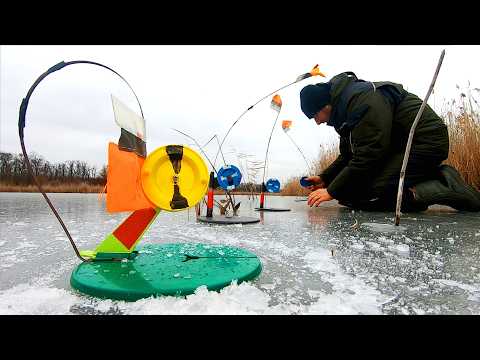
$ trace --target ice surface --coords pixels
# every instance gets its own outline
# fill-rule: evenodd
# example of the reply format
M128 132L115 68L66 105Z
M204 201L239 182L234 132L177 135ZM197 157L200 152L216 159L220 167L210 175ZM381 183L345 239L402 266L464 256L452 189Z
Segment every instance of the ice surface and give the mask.
M365 222L360 225L360 227L364 228L373 232L386 233L393 233L400 232L406 230L406 227L401 225L397 226L394 225L396 224L390 223L375 223Z
M480 284L478 285L470 285L451 280L439 279L434 279L436 282L447 286L456 287L471 293L480 293Z
M389 250L397 253L404 256L408 256L410 252L410 248L408 245L404 244L398 244L396 245L392 245L388 247Z
M319 274L321 280L330 284L333 291L332 293L317 294L319 298L308 310L308 314L381 314L380 303L385 300L383 295L372 286L367 284L362 280L351 275L345 273L335 261L328 250L319 251L311 252L304 257L308 267Z
M0 267L0 314L443 314L480 314L479 219L479 215L431 210L411 216L403 214L400 228L393 225L393 214L356 212L334 204L311 209L303 202L294 202L295 197L267 197L268 204L274 207L289 207L293 211L282 213L259 213L252 210L257 204L239 195L242 216L260 217L261 223L238 226L227 226L196 223L193 212L162 212L144 237L141 243L198 243L237 246L256 253L262 261L263 271L259 278L251 282L238 284L234 282L219 292L209 291L203 286L186 298L170 297L150 298L132 302L95 299L73 290L69 284L70 272L79 263L65 234L40 194L0 193L0 200L3 210L0 214L0 249L2 256ZM50 194L52 200L81 250L92 249L126 217L128 213L110 215L105 210L105 204L98 203L97 194ZM356 222L361 226L351 227Z

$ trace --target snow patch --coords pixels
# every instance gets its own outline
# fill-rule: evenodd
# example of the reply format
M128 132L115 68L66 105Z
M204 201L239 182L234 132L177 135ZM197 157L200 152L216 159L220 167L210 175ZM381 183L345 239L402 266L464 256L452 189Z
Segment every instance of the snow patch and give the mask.
M375 288L367 284L359 278L346 274L333 259L330 252L327 250L309 252L304 258L308 267L314 271L319 273L322 280L331 283L334 294L322 294L317 301L306 309L306 314L381 314L381 302L385 300L385 296Z
M259 314L289 314L291 311L288 306L280 305L269 307L270 297L259 289L246 282L239 284L233 283L223 289L218 293L214 291L210 291L204 286L199 287L194 294L190 295L185 298L169 297L164 297L143 299L132 303L122 302L118 302L118 308L128 314L142 315L153 314L207 314L211 315L236 314L254 315Z
M79 298L67 291L63 289L44 287L38 287L27 284L21 284L11 288L0 292L0 314L28 314L32 315L39 314L69 314L71 306L79 302Z

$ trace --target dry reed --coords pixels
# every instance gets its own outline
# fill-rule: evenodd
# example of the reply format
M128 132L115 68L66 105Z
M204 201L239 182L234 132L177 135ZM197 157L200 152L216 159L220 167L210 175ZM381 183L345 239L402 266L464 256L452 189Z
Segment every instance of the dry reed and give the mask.
M467 183L480 190L480 121L470 114L464 112L455 118L454 122L447 122L449 129L450 146L448 159L444 162L456 168Z
M307 175L318 175L332 163L337 157L339 153L338 145L332 144L327 145L320 145L320 150L317 159L313 162L312 167L310 174L304 174ZM311 192L300 185L300 180L301 176L296 176L288 179L286 183L282 189L281 194L287 196L303 196L307 195Z
M43 190L47 193L98 193L103 192L104 186L102 185L93 185L81 182L83 183L54 184L42 184ZM37 185L15 185L0 183L0 192L39 192Z

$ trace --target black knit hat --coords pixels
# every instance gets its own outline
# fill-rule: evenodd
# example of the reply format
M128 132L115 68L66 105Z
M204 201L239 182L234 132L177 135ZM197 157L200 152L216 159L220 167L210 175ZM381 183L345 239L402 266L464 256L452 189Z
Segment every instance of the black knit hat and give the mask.
M320 83L313 85L308 85L303 88L300 93L301 108L304 114L309 118L313 118L317 112L321 110L326 105L330 104L331 99L330 90L331 86L330 83Z

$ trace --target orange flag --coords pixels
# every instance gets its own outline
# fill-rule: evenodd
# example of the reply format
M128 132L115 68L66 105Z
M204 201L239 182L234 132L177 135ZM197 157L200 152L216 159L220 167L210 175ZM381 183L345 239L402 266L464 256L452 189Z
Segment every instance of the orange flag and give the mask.
M145 160L142 156L138 156L135 152L121 151L117 144L110 142L108 149L107 193L106 200L107 211L111 213L116 212L131 211L148 208L153 208L157 207L149 201L144 194L141 181L141 169Z
M290 120L283 120L282 123L282 129L286 132L291 129L292 121Z
M271 108L275 110L276 111L280 112L282 106L282 102L281 97L277 94L273 96L271 103Z
M302 80L313 76L317 76L326 77L325 74L320 71L319 66L318 64L314 66L310 72L303 74L297 77L297 81L301 81Z

